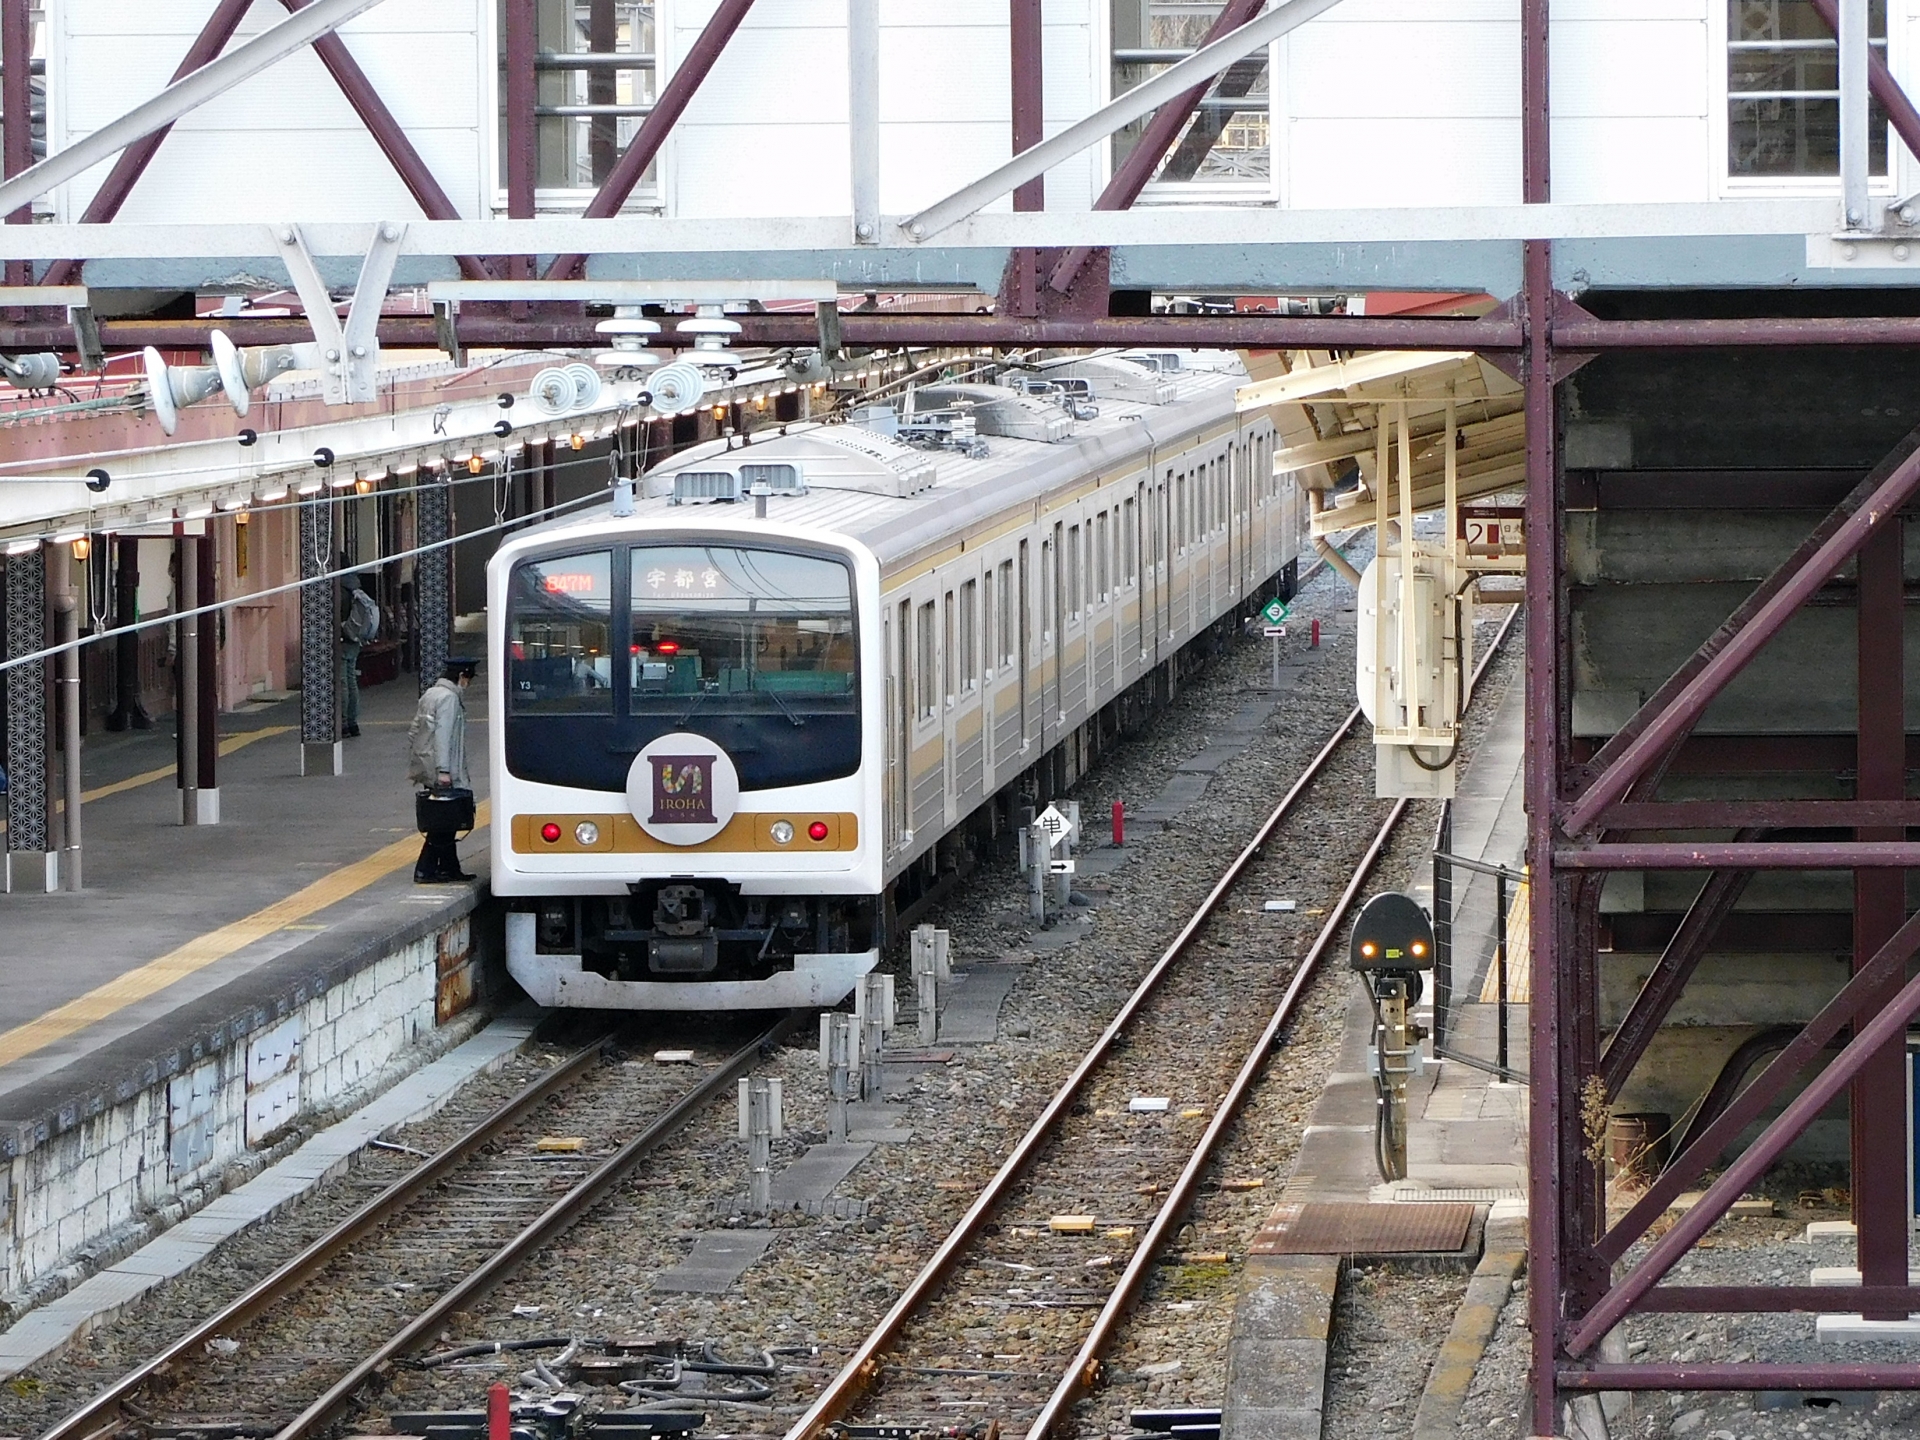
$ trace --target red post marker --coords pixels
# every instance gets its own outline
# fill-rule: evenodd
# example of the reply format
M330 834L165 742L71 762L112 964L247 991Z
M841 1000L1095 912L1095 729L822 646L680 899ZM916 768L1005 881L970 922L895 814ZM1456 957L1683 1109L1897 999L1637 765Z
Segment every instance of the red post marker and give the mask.
M508 1387L503 1383L496 1382L489 1387L487 1398L487 1440L510 1440L511 1418L511 1397Z
M1119 847L1124 846L1124 809L1123 802L1115 801L1112 806L1112 841L1114 846Z
M1310 648L1315 649L1319 648L1320 642L1320 622L1317 618L1311 621L1311 631Z

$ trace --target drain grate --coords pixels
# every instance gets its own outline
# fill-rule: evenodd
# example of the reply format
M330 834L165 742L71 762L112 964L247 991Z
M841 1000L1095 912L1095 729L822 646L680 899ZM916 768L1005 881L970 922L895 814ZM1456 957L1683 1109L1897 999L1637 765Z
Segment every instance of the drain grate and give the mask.
M1464 1248L1476 1206L1466 1203L1414 1203L1380 1204L1341 1202L1309 1202L1277 1206L1248 1249L1253 1254L1360 1254L1456 1252Z

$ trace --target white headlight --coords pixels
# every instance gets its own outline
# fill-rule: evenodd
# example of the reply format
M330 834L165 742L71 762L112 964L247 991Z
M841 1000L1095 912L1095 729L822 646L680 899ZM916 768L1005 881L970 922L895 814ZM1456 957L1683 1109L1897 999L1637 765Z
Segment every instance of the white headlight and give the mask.
M770 828L770 834L775 843L781 845L787 845L792 841L794 834L794 829L791 823L785 820L777 820Z
M600 836L600 829L596 823L583 820L576 825L574 835L577 843L583 846L592 846L598 843Z

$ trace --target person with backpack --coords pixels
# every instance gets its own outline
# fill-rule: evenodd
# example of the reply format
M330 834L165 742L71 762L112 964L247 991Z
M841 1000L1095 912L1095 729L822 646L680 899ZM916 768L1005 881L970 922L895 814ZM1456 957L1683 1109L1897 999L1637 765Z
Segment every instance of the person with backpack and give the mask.
M350 573L342 579L344 614L340 625L339 682L342 710L342 735L346 738L360 737L359 716L358 662L362 647L377 638L381 619L380 608L369 591Z
M477 672L477 662L468 658L449 658L440 679L422 693L408 735L409 779L422 789L416 799L416 822L425 837L414 875L416 885L470 881L476 877L461 870L456 844L460 830L473 828L474 812L465 748L466 716L463 694Z

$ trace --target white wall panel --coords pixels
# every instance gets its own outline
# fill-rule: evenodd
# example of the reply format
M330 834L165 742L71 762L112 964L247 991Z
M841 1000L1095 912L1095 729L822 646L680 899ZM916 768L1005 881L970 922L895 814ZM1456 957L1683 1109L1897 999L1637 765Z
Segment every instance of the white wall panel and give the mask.
M1629 118L1559 118L1555 119L1552 171L1553 199L1568 203L1696 202L1710 199L1708 157L1711 131L1705 116Z
M784 123L763 118L756 124L678 127L673 175L674 212L684 216L746 217L849 214L848 139L846 125Z
M1708 105L1707 29L1703 18L1683 21L1556 21L1553 35L1550 91L1555 118L1621 116L1705 116Z
M809 28L743 30L736 34L690 103L681 124L755 125L787 119L800 124L846 121L847 112L847 58L844 32Z
M1011 144L1011 91L1008 33L1004 25L997 30L986 27L958 28L885 28L880 36L880 116L883 124L905 121L912 122L996 123L1001 127L1003 148Z
M1344 13L1344 6L1290 36L1287 84L1292 113L1299 117L1416 118L1518 116L1519 109L1520 51L1518 25L1477 22L1431 21L1388 24L1328 23L1332 14Z
M253 164L238 164L232 137L208 131L173 132L121 209L120 218L131 223L192 220L209 223L316 218L318 196L326 196L324 217L331 220L414 219L421 213L369 135L358 129L257 131L248 137ZM298 153L299 163L260 163L260 155Z
M1284 130L1290 207L1300 209L1379 205L1412 206L1511 204L1520 201L1520 126L1517 116L1510 119L1395 120L1391 119L1295 120Z

